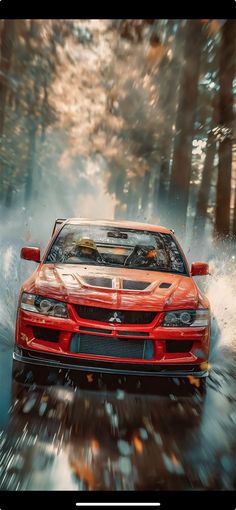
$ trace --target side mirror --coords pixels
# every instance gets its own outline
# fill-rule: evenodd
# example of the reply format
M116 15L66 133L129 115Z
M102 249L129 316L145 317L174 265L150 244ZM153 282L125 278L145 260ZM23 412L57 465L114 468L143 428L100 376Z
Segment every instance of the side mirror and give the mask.
M21 250L21 251L20 255L22 259L34 261L39 263L40 261L40 249L36 247L23 247Z
M198 261L197 262L193 262L191 266L191 275L194 276L208 275L209 273L209 266L207 263Z

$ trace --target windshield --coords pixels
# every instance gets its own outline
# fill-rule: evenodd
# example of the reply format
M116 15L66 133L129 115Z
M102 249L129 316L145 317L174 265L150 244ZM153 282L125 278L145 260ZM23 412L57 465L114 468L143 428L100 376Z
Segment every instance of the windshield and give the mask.
M48 252L45 262L50 263L76 264L97 265L117 267L126 267L132 269L146 269L156 271L161 271L187 274L184 261L176 243L170 234L123 228L105 227L90 225L75 225L67 224L62 229Z

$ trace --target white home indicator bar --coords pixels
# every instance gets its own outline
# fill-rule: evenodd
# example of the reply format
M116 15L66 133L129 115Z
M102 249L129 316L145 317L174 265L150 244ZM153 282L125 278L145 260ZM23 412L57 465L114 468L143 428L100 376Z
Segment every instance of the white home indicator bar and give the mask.
M106 506L115 507L123 507L121 506L130 507L154 507L162 505L158 502L110 502L111 503L104 502L106 503L100 502L94 502L88 503L78 502L77 501L76 506L89 507L108 507Z

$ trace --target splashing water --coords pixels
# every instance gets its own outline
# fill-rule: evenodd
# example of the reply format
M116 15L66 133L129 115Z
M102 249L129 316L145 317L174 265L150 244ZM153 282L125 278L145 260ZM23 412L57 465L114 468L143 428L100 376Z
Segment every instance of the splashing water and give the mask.
M220 341L220 346L226 346L231 347L235 352L236 348L236 326L235 322L236 308L236 264L233 259L230 257L222 261L216 260L211 262L210 264L213 274L208 288L207 295L211 304L212 311L217 320L221 332Z

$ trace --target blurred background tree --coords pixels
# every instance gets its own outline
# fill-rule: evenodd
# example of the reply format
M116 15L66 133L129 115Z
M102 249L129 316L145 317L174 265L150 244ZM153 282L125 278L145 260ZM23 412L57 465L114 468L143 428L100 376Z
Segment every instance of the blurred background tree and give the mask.
M57 215L125 218L163 224L176 229L177 235L194 239L197 245L203 235L230 238L236 235L236 152L235 148L236 40L236 20L0 20L0 168L1 174L0 205L3 216L22 210L30 216L44 215L47 208L49 222Z

